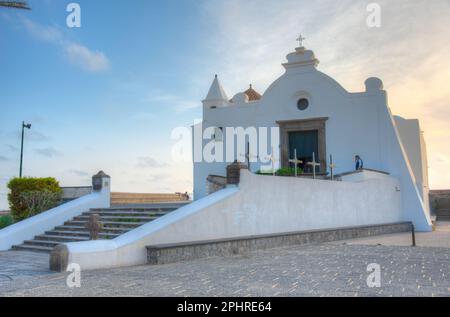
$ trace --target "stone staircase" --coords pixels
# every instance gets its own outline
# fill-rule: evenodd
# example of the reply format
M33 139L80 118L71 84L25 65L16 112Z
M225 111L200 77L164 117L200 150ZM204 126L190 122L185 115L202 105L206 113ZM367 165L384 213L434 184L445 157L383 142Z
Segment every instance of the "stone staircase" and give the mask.
M24 241L24 244L13 246L12 250L43 252L49 253L57 245L63 243L70 242L89 241L89 231L86 226L89 219L90 214L98 214L103 225L103 228L99 235L99 239L113 239L144 224L154 220L178 208L183 205L171 205L166 206L138 207L122 207L102 209L92 209L53 229L35 237L31 240Z
M440 193L435 198L435 202L436 220L439 221L450 221L450 192L448 191L440 191Z
M437 216L436 220L439 221L450 221L450 209L439 209L435 212L437 212Z

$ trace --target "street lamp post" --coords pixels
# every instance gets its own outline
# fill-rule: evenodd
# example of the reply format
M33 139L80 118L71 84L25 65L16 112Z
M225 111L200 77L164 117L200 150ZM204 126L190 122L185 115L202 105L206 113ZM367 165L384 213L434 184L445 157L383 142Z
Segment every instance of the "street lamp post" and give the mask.
M23 154L24 136L24 128L31 129L31 124L25 124L24 120L22 123L22 127L21 144L21 150L20 161L20 165L19 178L23 177L22 176L23 158Z

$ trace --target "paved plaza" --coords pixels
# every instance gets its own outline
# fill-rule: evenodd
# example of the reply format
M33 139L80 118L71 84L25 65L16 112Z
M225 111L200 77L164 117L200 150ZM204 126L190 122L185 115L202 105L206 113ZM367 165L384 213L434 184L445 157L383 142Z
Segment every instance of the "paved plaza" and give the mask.
M254 252L248 255L223 258L214 258L156 266L144 266L81 272L81 288L69 288L66 284L67 273L51 273L46 270L48 258L46 255L15 252L0 253L0 296L450 296L450 248L432 246L433 236L442 244L441 238L450 241L450 224L441 224L433 234L418 234L417 240L419 246L415 248L410 247L404 234L386 236L316 245L300 246ZM381 269L381 287L368 288L366 280L369 274L366 267L372 263L379 264Z

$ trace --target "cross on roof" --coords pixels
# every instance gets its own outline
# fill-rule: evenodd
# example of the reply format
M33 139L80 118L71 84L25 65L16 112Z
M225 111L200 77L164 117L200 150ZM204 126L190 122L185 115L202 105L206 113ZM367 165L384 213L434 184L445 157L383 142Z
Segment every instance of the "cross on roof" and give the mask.
M302 35L301 33L297 39L296 39L299 43L299 47L302 47L303 46L303 42L306 38L302 36Z

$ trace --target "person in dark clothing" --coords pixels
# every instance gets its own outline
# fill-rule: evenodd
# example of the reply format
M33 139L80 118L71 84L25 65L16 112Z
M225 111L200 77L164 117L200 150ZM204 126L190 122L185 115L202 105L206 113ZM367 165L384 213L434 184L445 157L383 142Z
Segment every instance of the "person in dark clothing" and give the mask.
M355 158L356 167L355 165L356 170L362 170L364 165L363 162L363 161L359 155L356 155Z

